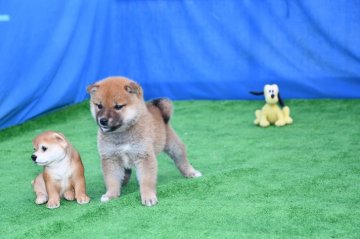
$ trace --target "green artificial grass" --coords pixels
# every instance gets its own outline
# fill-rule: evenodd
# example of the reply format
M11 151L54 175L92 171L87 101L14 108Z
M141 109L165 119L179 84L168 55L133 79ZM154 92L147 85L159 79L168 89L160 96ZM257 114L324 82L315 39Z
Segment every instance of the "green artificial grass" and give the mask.
M279 128L273 126L265 129L253 126L254 110L263 106L263 101L191 101L175 102L175 113L171 123L187 146L190 162L203 173L203 177L191 180L183 178L166 155L159 155L158 195L159 204L150 208L141 205L138 186L134 174L128 186L124 187L120 198L104 204L99 200L105 190L96 145L97 128L90 114L87 102L58 111L0 132L1 173L0 222L0 238L7 238L360 238L360 232L360 124L360 100L292 100L287 102L291 109L295 124ZM54 130L63 132L81 154L86 171L87 191L92 201L87 206L62 200L60 209L50 210L43 205L36 205L30 182L43 169L32 163L30 156L32 152L32 139L44 130Z

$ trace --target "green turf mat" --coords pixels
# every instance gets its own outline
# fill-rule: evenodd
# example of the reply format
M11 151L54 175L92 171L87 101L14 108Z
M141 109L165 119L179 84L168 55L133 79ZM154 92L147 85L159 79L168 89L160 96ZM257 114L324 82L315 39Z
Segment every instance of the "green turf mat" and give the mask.
M0 171L1 176L0 219L0 238L360 238L360 100L291 100L286 102L290 106L294 124L279 128L273 126L265 129L253 125L254 111L263 105L263 101L187 101L175 102L175 113L171 123L187 146L189 161L203 173L203 177L195 179L184 179L166 155L159 155L158 196L160 203L151 209L141 205L138 187L134 174L128 186L124 187L120 198L104 204L99 199L105 190L96 145L97 128L88 108L88 102L66 108L20 125L0 132L0 150L1 154ZM81 154L86 172L87 190L92 201L85 206L62 200L60 209L51 210L35 204L30 182L42 169L32 163L30 156L32 152L32 139L44 130L54 130L63 132Z

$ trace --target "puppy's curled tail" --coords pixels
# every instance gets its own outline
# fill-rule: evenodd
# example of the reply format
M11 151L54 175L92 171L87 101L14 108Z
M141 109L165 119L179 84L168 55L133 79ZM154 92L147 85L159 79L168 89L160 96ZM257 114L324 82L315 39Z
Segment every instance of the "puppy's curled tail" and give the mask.
M158 108L159 108L162 115L163 119L166 124L168 123L171 117L173 111L173 107L171 102L169 99L165 98L159 98L151 101L152 104Z

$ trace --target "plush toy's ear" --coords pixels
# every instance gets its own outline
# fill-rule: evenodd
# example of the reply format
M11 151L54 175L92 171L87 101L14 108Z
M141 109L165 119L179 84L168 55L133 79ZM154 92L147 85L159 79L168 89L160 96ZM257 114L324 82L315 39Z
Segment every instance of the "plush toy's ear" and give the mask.
M280 106L283 107L285 106L284 102L281 97L280 95L280 91L278 94L278 98Z
M264 95L264 91L260 92L250 91L251 94L259 96L260 95Z
M277 84L273 84L269 87L271 87L278 92L279 92L279 88Z

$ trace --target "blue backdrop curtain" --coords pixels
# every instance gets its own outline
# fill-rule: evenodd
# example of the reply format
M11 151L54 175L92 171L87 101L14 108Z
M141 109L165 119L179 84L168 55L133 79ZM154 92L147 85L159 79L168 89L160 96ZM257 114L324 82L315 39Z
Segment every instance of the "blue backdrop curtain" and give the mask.
M265 83L278 83L284 98L360 98L360 1L354 0L194 0L90 0L53 1L43 0L26 1L22 0L0 0L0 128L8 127L57 108L82 101L88 97L85 90L87 85L104 77L115 75L124 75L134 79L143 85L146 99L163 96L176 100L187 99L259 99L249 95L248 90L262 90Z

